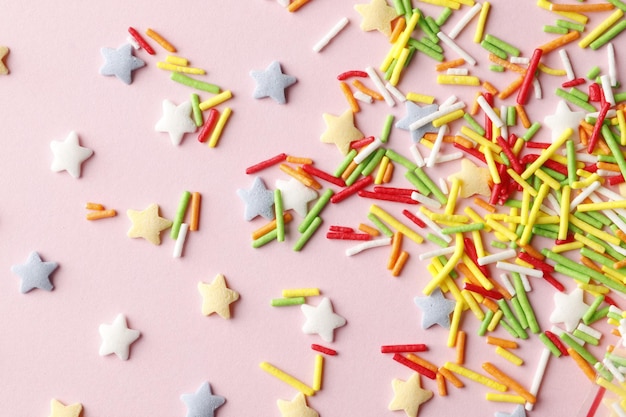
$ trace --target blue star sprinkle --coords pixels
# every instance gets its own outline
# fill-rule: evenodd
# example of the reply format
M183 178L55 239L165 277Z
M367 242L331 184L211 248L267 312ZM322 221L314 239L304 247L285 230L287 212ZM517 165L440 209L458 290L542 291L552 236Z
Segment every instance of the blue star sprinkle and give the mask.
M237 190L237 194L246 204L244 216L245 220L249 221L260 215L270 220L274 219L275 215L275 210L273 209L274 199L274 193L266 188L265 184L260 177L255 177L252 187L248 190L240 189Z
M100 75L110 76L114 75L125 83L130 85L132 82L132 72L135 70L144 66L145 62L132 54L132 46L129 44L125 44L117 49L109 48L101 48L101 53L106 61L104 65L100 69Z
M270 97L280 104L286 104L285 89L296 82L296 78L292 76L284 74L281 69L281 65L278 61L274 61L263 71L258 71L254 70L249 73L255 80L257 85L252 97L258 99L268 97Z
M405 117L397 121L396 126L397 128L410 131L409 127L412 123L425 117L438 110L438 105L433 104L422 107L410 101L405 101L406 109L406 113ZM427 124L411 132L411 137L414 143L418 143L426 133L439 131L430 123Z
M186 404L188 411L186 417L214 417L215 410L224 404L226 400L224 397L213 395L210 386L208 382L204 382L194 394L185 394L181 395L181 400Z
M517 406L513 412L514 413L508 414L510 413L497 412L495 413L495 417L526 417L526 413L524 407L521 405L517 405Z
M53 286L50 280L50 275L58 268L58 263L54 262L43 262L37 252L33 251L30 254L27 260L24 264L11 266L11 271L20 276L22 280L20 290L22 293L26 293L36 288L48 291L52 290Z
M455 307L456 302L445 298L439 288L437 288L432 292L430 296L424 297L415 297L414 302L423 311L422 322L422 328L425 329L437 324L445 328L450 328L450 313L452 313Z

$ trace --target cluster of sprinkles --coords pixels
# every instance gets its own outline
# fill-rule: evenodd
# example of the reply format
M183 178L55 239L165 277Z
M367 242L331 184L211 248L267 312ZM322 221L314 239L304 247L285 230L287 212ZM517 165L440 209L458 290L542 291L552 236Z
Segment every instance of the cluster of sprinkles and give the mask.
M626 330L626 315L614 297L626 295L626 205L621 194L607 187L625 183L626 161L621 147L626 146L625 93L619 93L616 51L611 41L626 28L626 3L618 0L597 3L559 4L539 0L536 6L557 15L555 25L544 25L544 32L558 36L535 48L529 58L511 43L486 31L491 4L466 0L420 0L444 8L440 15L432 18L413 6L411 0L394 0L392 7L384 0L373 0L368 4L356 4L363 31L378 30L393 44L378 69L349 70L336 77L349 109L339 116L323 114L327 128L320 141L334 144L345 157L333 173L318 169L312 160L280 154L246 168L246 174L254 175L278 165L294 185L288 192L279 186L270 191L258 175L251 189L237 191L246 204L246 221L262 214L269 222L252 233L252 246L257 249L274 241L283 242L292 231L287 225L295 218L289 210L299 207L298 237L293 249L299 252L321 226L323 209L353 196L411 205L402 211L403 221L382 206L371 204L367 217L371 224L328 226L326 239L360 242L346 250L347 257L377 247L390 247L387 268L398 277L411 253L403 248L404 237L420 245L425 239L441 248L419 253L419 260L431 260L427 268L432 277L414 301L422 311L424 329L436 324L449 329L447 346L456 349L456 360L435 364L420 355L429 350L426 344L382 345L381 352L393 354L393 360L415 371L409 381L393 380L394 397L388 408L417 417L419 406L433 397L433 393L423 388L420 377L434 380L440 397L447 395L447 383L461 389L466 379L486 386L486 400L516 404L512 414L500 412L495 416L525 416L539 399L539 389L550 357L570 357L599 388L587 416L593 416L603 400L615 415L626 415L626 351L622 336ZM531 383L517 380L491 362L482 363L482 373L465 366L465 349L469 335L459 327L467 310L480 322L478 333L512 366L522 366L529 361L514 353L520 342L536 335L545 347L535 364L536 370ZM437 83L480 88L470 106L453 95L437 106L435 97L419 92L402 93L398 87L417 53L436 61ZM392 108L398 102L406 104L406 118L396 121L395 127L411 133L410 159L388 145L395 117L389 114L379 136L367 136L356 127L355 116L363 105L383 101ZM531 120L525 108L546 95L540 82L544 76L566 77L554 94L559 100L555 113L543 121L551 129L551 142L539 141L542 122ZM469 72L480 62L455 40L475 22L473 41L483 48L493 72L516 76L503 90ZM532 281L543 279L555 289L551 329L542 329L532 306ZM608 73L595 66L584 76L575 73L566 48L575 43L581 48L606 49ZM620 340L609 346L602 361L584 345L599 346L604 333L592 326L605 319ZM436 183L433 166L461 159L461 171ZM403 189L386 185L400 169L409 185ZM558 53L563 69L550 68L541 61L550 53ZM596 27L587 29L588 13L608 14ZM448 17L464 8L465 12L453 28L443 30ZM304 300L274 299L272 305L294 305ZM572 278L578 286L567 293L562 277ZM510 339L490 336L499 326L509 333ZM332 39L345 25L341 20L324 39ZM570 258L578 252L580 263ZM455 152L441 152L451 145ZM421 156L424 148L430 151L427 157Z

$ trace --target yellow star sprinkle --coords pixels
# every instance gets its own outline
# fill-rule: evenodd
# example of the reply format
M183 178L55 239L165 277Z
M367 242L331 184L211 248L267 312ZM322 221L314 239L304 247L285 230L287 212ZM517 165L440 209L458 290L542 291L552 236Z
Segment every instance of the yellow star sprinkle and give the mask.
M326 131L322 135L320 140L325 143L335 143L336 145L343 155L346 155L350 149L350 142L365 137L354 125L354 115L350 109L348 109L339 117L324 113L323 117L327 127Z
M421 387L420 378L418 373L414 373L406 382L395 378L392 382L394 393L394 397L388 407L391 410L404 410L408 417L417 417L420 405L431 399L433 395L432 391L422 389Z
M231 317L230 308L230 304L239 299L239 295L237 292L230 289L226 286L225 278L222 274L218 274L210 285L203 282L198 282L198 289L203 299L202 310L203 315L208 316L214 313L218 314L223 318L228 319Z
M280 411L282 417L320 417L317 411L307 406L305 394L299 392L292 401L277 400L277 404Z
M461 198L466 198L477 194L485 196L491 196L491 191L489 187L489 181L491 177L488 169L478 167L469 160L465 158L461 162L461 171L448 177L448 181L452 181L453 178L457 178L461 181L460 192L459 194Z
M52 399L51 404L51 413L50 417L80 417L82 410L82 404L78 403L66 406L56 399Z
M9 48L5 46L0 46L0 75L6 75L9 73L9 69L7 67L4 63L4 58L8 55L9 51Z
M360 26L363 31L368 31L377 30L389 37L392 32L391 27L391 23L398 15L395 8L388 6L386 0L371 0L370 4L357 4L353 7L362 17L361 25Z
M173 223L169 220L159 216L159 206L156 204L152 204L142 211L133 210L131 209L127 210L127 215L133 223L127 234L130 238L137 238L141 237L156 245L160 245L160 232L170 227Z

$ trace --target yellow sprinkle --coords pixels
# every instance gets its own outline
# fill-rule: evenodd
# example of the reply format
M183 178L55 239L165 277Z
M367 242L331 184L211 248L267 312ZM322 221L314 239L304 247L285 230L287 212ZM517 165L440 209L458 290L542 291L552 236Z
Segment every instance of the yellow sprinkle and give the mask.
M314 376L313 385L313 389L318 392L322 386L323 371L324 363L324 357L318 353L315 358Z
M500 146L492 142L483 136L479 134L470 128L466 126L461 126L461 133L480 145L491 149L494 153L498 154L503 150Z
M537 195L537 191L516 172L512 169L510 167L507 171L507 172L511 178L519 184L525 190L533 197Z
M574 238L576 241L580 242L586 246L587 246L597 252L603 254L606 250L604 246L590 239L585 236L578 233L575 233Z
M469 217L476 223L485 223L485 221L475 210L468 206L464 208L464 213ZM492 228L485 224L485 229L483 229L487 232L490 232Z
M521 237L520 237L519 245L527 245L530 241L532 234L532 228L535 223L542 203L545 198L550 191L550 187L544 182L540 187L538 194L534 201L529 215L528 220Z
M480 231L476 230L472 232L472 236L474 243L476 251L478 257L481 257L486 256L481 235L480 236Z
M562 12L558 11L556 12L552 12L558 14L576 22L583 24L583 25L587 23L588 19L585 15L579 13L571 12ZM547 0L538 0L536 5L546 10L550 11L551 2Z
M463 254L462 259L464 263L479 282L482 287L488 290L490 290L494 288L493 284L482 272L470 258L465 254Z
M626 389L619 387L612 383L601 377L596 378L596 384L597 384L618 395L623 398L626 398Z
M461 291L459 289L453 280L448 276L444 281L443 284L453 296L454 297L456 301L463 301L464 298ZM433 258L433 261L439 261L438 270L439 272L442 268L443 270L443 265L441 263L438 258Z
M533 268L535 267L531 264L518 258L515 258L514 263L521 266L529 268Z
M623 110L619 109L616 113L620 134L620 143L622 146L626 146L626 117Z
M212 133L208 145L210 147L216 147L219 140L224 127L226 124L233 110L227 107L220 116Z
M542 170L538 169L539 170L535 171L535 175L551 188L555 190L559 190L561 187L560 183L556 180L547 174Z
M460 2L449 0L420 0L421 2L439 6L443 7L447 7L451 9L458 10L460 7Z
M494 331L502 317L503 317L503 314L502 310L498 310L494 315L487 328L490 332Z
M456 244L455 250L454 252L442 269L438 271L436 276L425 286L422 292L426 295L430 295L435 288L447 278L449 274L454 268L460 260L463 255L464 250L464 246L463 237L462 233L457 233L455 242Z
M450 123L463 117L465 113L463 109L459 109L455 111L434 120L432 123L435 128L437 128L446 124Z
M259 366L262 370L290 385L305 395L310 396L315 395L315 390L310 387L294 377L275 367L267 362L261 362Z
M569 223L568 221L570 209L570 204L571 188L567 185L562 188L562 195L560 203L560 219L558 235L558 240L567 240L568 228Z
M609 288L603 285L592 285L590 284L578 283L578 287L585 291L591 292L599 294L606 294L610 292Z
M459 326L462 313L464 309L465 303L464 301L457 301L453 312L452 316L447 344L448 347L454 347L456 343L458 331Z
M542 151L539 157L531 164L526 169L521 175L522 179L527 179L552 156L571 136L573 133L573 128L566 128L563 132L549 147Z
M185 67L189 65L189 61L185 58L177 56L172 55L168 55L165 59L166 62L175 65L179 66L183 66Z
M477 25L473 41L476 43L480 43L482 40L485 26L490 7L490 2L484 2L482 6Z
M432 213L431 217L430 215L431 220L438 222L448 222L461 223L463 224L469 222L469 217L462 215L445 214L436 213Z
M383 183L384 174L385 174L388 165L390 161L388 157L384 156L381 161L375 180L375 184L379 185Z
M455 85L476 86L480 86L480 80L477 76L457 75L437 75L437 84Z
M387 212L381 208L374 204L370 206L370 212L377 216L383 221L415 242L419 244L423 242L423 237L396 219Z
M524 139L520 137L520 138L517 139L515 144L513 147L513 153L518 156L524 146L525 144L525 143Z
M572 184L572 189L582 189L587 187L593 183L593 182L598 181L602 182L604 179L600 177L597 173L593 173L593 174L589 176L583 180L579 181L574 181Z
M317 288L300 288L296 289L286 289L282 290L282 296L285 298L301 297L316 296L320 295L320 290Z
M206 74L205 70L198 68L176 65L170 63L158 61L157 66L158 68L170 71L182 73L194 74L201 75Z
M582 221L570 214L569 219L570 223L588 233L597 237L598 238L615 245L620 245L620 239L615 236L603 231L596 228Z
M446 206L444 212L446 214L453 214L455 209L457 199L461 184L461 179L454 177L451 185Z
M518 404L525 404L526 400L522 397L518 395L510 394L503 394L487 392L486 395L486 400L494 402L504 402Z
M602 265L601 269L609 278L613 278L616 281L622 283L626 282L626 275L624 275L615 270L604 265Z
M595 28L579 41L578 45L582 48L585 48L591 44L595 40L599 37L608 29L622 17L625 13L620 9L616 9L612 14L603 21Z
M410 101L427 104L431 104L434 102L435 98L434 96L425 95L412 92L410 92L406 94L406 99Z
M228 100L232 97L232 93L230 90L226 90L205 101L201 102L199 106L202 111L209 109L218 105Z
M492 151L488 148L486 148L484 153L485 159L487 163L489 172L494 183L495 184L500 184L501 180Z
M471 291L463 290L461 294L465 302L469 307L472 312L476 317L477 319L482 321L486 315L484 313L472 295Z
M401 72L404 68L406 62L409 55L409 48L402 48L399 56L395 66L390 77L389 82L391 85L396 86L399 80Z
M552 251L552 252L557 253L562 253L567 251L579 249L583 247L585 245L581 242L569 242L569 243L557 245L553 246Z
M483 385L496 390L497 391L505 392L507 389L507 387L499 382L476 372L457 364L450 362L446 362L443 367L451 371Z
M517 239L517 235L513 232L504 226L497 222L491 219L488 219L485 223L495 230L496 231L500 233L510 241L514 241Z
M538 68L541 71L549 75L558 76L563 76L567 74L565 70L551 68L542 63L539 63Z
M524 363L523 359L509 351L510 350L505 349L500 346L496 346L495 351L496 353L515 365L520 366Z
M420 16L420 12L414 11L409 20L405 29L401 34L398 39L397 43L399 50L406 47L408 40L414 31Z
M579 204L576 208L577 211L582 212L596 211L605 210L611 210L623 208L626 208L626 200L620 200L618 201L610 201L597 203Z
M433 142L430 141L423 138L420 140L420 144L421 144L426 147L432 150L433 146L434 146Z
M382 73L386 72L389 67L393 61L397 50L398 50L399 46L399 44L397 40L392 46L380 66L379 69Z

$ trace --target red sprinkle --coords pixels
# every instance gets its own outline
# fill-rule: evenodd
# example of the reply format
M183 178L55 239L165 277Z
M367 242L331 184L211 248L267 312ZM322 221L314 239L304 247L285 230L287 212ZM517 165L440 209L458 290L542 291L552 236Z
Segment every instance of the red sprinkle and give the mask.
M610 108L610 103L604 102L602 106L588 142L588 146L587 150L590 155L593 152L596 146L599 139L600 131L602 127L607 114Z
M554 271L554 267L532 256L526 252L521 252L517 255L519 259L532 265L536 268L545 272L549 273Z
M545 280L554 287L560 292L564 292L565 291L565 287L549 273L544 272L543 276L544 280Z
M531 148L546 149L551 145L550 143L538 142L527 142L526 145L526 147Z
M546 330L545 333L546 335L554 344L564 356L568 356L569 355L566 348L561 341L555 334L550 331Z
M342 73L337 76L337 79L341 81L345 80L348 78L352 77L356 77L367 78L368 76L367 72L356 70L350 70L352 71L347 71Z
M617 304L614 299L609 296L606 296L605 294L605 298L604 300L606 303L618 308L620 308Z
M602 400L606 390L607 389L603 387L599 387L597 392L591 405L586 415L586 417L594 417L599 406Z
M334 232L353 233L354 231L354 229L350 227L340 226L335 225L331 225L329 228L330 231Z
M393 357L394 360L421 374L426 377L431 379L435 379L436 373L410 360L398 353L395 353Z
M286 160L287 156L284 152L280 154L275 156L264 161L258 163L247 168L246 169L246 174L252 174L279 163Z
M389 187L379 186L375 186L374 188L374 192L379 193L390 194L401 195L410 197L414 190L410 189L399 188Z
M490 298L497 300L499 300L503 298L502 294L496 291L491 290L487 290L480 286L474 284L468 283L466 283L464 289L484 296Z
M402 213L409 219L419 227L421 228L425 228L426 226L426 224L420 219L407 210L405 208Z
M371 235L364 233L357 233L337 232L328 232L326 235L327 239L349 240L353 240L366 241L371 239Z
M365 190L359 190L358 194L360 197L369 198L380 200L396 202L407 204L418 204L418 202L408 197L401 195L385 193L378 193Z
M479 151L473 148L467 148L464 146L460 144L455 142L453 146L473 156L481 161L486 164L486 161L484 155Z
M360 190L368 186L373 180L371 176L367 176L360 179L350 186L335 194L331 197L330 201L333 203L338 203L348 197L356 193Z
M544 164L545 167L549 168L558 172L564 175L567 175L567 166L559 163L553 160L548 159ZM535 160L539 158L539 154L526 154L522 159L520 163L525 164L534 162Z
M333 356L337 355L337 351L317 344L312 344L311 347L311 349Z
M419 352L428 351L427 345L423 344L404 344L400 345L385 345L381 346L381 353L398 353L415 352Z
M595 83L591 83L589 86L589 100L592 102L600 102L601 100L602 95L602 91L599 85Z
M203 126L198 135L198 142L206 142L209 135L217 123L219 115L219 111L215 108L211 108L206 118Z
M364 138L353 141L350 144L350 148L353 149L359 149L368 145L373 142L374 142L375 138L372 136L368 136L370 137L364 137Z
M520 174L524 171L524 167L520 163L516 156L513 152L508 143L502 136L498 136L497 141L500 146L501 146L503 151L509 160L511 164L513 169L516 173Z
M525 75L522 83L518 92L516 102L521 105L525 105L528 100L528 97L530 92L530 88L532 84L541 58L543 53L542 49L536 48L531 58Z
M470 258L474 263L481 271L488 279L491 275L486 265L479 266L477 260L477 253L472 239L468 237L464 238L465 251Z
M615 185L626 182L622 174L620 174L618 175L607 177L606 181L611 185Z
M585 83L586 82L584 78L577 78L563 83L562 86L564 88L568 88L577 86Z
M139 33L137 30L132 27L129 27L128 30L129 33L146 52L151 55L155 55L155 51L154 50L145 40Z
M492 139L492 127L493 125L491 119L487 116L489 115L485 114L484 119L484 121L485 137L490 140ZM493 94L486 92L483 95L486 101L489 105L489 106L493 106L494 104Z
M338 178L331 175L315 167L310 164L305 164L301 167L305 172L309 174L336 185L341 187L345 187L345 182L342 178Z

